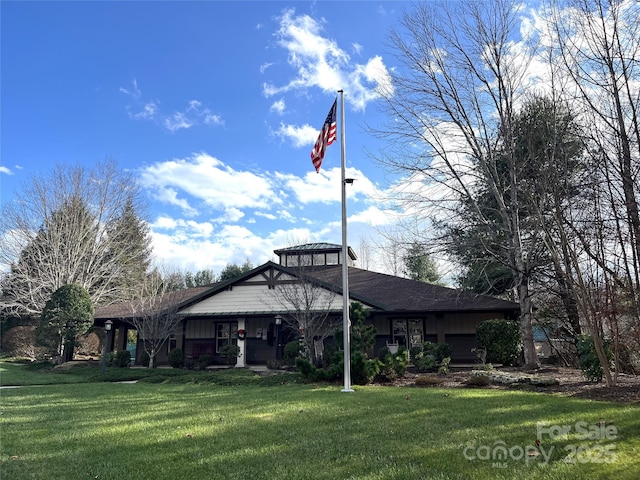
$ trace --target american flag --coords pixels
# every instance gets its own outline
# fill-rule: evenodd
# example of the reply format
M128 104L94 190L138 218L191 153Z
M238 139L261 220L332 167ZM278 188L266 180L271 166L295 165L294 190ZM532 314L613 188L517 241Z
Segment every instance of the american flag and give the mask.
M311 152L311 156L312 162L317 172L319 171L324 157L326 148L336 140L336 123L337 99L336 99L324 123L321 131Z

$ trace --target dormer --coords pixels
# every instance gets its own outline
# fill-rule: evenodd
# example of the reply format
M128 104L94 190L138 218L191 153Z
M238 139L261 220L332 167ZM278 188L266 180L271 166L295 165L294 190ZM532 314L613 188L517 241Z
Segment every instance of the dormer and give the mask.
M274 253L278 256L280 265L289 267L308 266L342 265L342 246L337 244L321 243L311 243L274 250ZM347 266L354 266L357 256L351 247L347 248L348 253Z

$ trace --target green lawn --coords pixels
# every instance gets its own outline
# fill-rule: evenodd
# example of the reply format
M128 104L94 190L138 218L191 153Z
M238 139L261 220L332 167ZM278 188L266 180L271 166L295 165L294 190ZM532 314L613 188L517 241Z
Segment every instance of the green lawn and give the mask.
M339 386L296 384L297 375L262 379L246 371L231 370L224 372L179 375L166 373L135 384L91 383L32 386L0 390L0 478L5 479L360 479L492 479L496 478L557 479L613 478L619 480L640 478L640 407L509 390L375 387L355 387L355 393L342 393ZM543 432L538 456L526 456L533 451L539 421L552 427L566 425L572 430L563 436ZM83 378L96 378L94 370L63 374ZM500 446L506 447L507 459L491 458ZM583 438L582 426L596 438ZM59 376L52 373L32 372L39 375ZM603 419L608 427L599 427Z

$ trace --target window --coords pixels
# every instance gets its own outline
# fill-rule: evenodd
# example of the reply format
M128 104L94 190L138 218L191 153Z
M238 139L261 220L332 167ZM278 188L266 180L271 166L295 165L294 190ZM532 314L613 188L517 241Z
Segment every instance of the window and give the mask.
M216 330L216 353L218 353L223 346L229 344L237 344L237 323L218 323Z
M423 331L423 323L421 319L416 320L394 319L393 322L393 342L408 348L422 344L424 340Z
M327 253L326 256L326 264L329 265L335 265L339 264L339 260L338 253Z
M407 325L406 320L401 320L393 319L393 343L397 343L398 345L407 347Z

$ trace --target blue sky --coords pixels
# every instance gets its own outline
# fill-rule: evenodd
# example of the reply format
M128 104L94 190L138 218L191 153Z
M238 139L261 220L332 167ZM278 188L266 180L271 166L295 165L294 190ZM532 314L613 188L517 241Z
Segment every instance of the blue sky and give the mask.
M348 176L358 179L348 191L349 242L356 250L360 241L377 242L379 230L393 225L393 214L383 206L392 179L364 150L376 150L376 141L366 132L365 123L376 125L383 122L376 105L376 89L385 87L395 63L386 39L409 2L217 2L1 2L1 121L0 200L7 203L31 175L46 175L57 164L92 165L109 157L115 159L121 168L136 172L150 204L154 254L162 264L192 271L208 268L218 272L228 263L242 263L248 258L255 266L273 258L272 250L299 242L314 241L341 242L340 176L340 143L329 146L320 174L314 172L309 154L338 89L345 90L346 136ZM368 268L385 270L374 262Z

